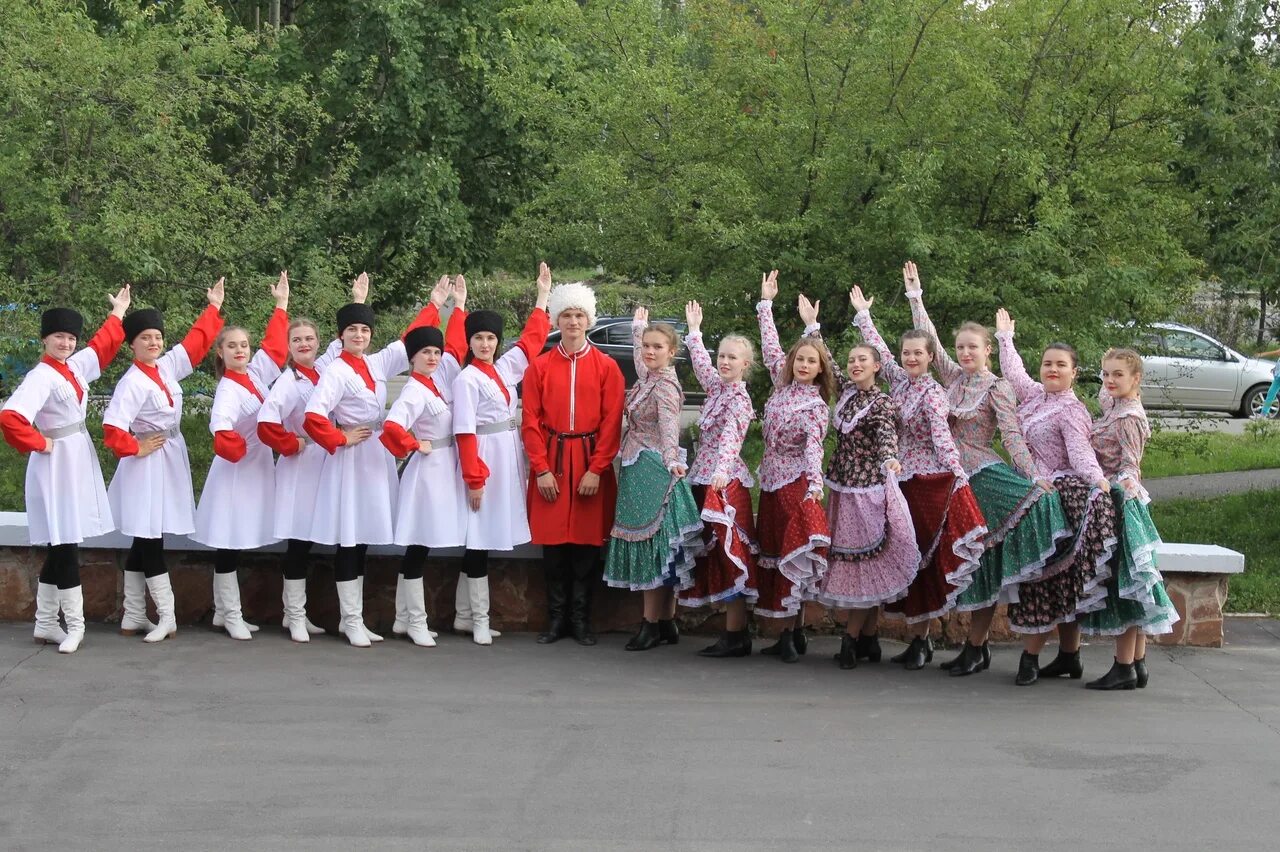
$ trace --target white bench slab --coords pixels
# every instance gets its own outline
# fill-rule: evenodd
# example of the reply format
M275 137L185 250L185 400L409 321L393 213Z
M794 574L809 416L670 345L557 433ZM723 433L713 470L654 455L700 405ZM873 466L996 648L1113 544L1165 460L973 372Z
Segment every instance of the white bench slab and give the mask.
M1157 567L1161 572L1219 574L1239 574L1245 571L1245 558L1243 554L1225 547L1209 544L1197 544L1164 542L1156 549Z

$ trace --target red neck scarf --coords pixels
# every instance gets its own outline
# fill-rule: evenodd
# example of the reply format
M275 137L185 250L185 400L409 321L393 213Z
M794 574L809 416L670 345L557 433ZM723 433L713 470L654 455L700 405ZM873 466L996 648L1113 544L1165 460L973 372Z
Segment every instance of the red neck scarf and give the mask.
M145 375L161 388L165 395L170 407L174 405L173 398L157 367L153 365L147 365L135 360L134 365Z
M41 360L70 382L76 393L78 401L83 401L84 392L82 387L71 370L65 363L45 354Z
M319 374L315 368L294 364L293 366L296 371L307 378L313 385L318 384Z
M434 382L433 378L413 371L412 378L420 383L439 398L443 401L443 397Z
M372 392L376 392L376 385L372 377L364 358L361 356L352 355L344 350L338 356L351 367L356 374L361 377L368 389Z
M249 375L246 373L228 371L224 373L222 378L237 384L247 390L261 402L265 401L262 395L257 389Z
M494 366L490 364L476 360L472 360L471 365L494 381L499 387L508 404L510 403L510 393Z

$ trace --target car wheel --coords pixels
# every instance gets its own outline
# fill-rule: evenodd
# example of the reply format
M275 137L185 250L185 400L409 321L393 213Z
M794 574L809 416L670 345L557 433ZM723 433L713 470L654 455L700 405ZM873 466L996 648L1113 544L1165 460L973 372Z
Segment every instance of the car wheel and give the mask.
M1247 391L1242 401L1240 416L1248 418L1260 415L1269 387L1268 385L1257 385ZM1268 415L1269 419L1277 419L1280 415L1280 401L1272 407Z

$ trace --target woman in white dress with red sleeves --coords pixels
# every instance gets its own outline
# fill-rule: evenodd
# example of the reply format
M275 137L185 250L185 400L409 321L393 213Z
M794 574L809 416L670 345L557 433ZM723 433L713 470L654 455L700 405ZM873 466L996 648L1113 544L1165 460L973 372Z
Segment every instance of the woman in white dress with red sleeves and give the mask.
M96 451L85 425L89 386L114 357L125 337L121 320L131 300L128 285L109 298L114 309L83 351L74 352L83 330L83 317L73 309L55 308L45 311L41 320L42 359L24 378L0 411L0 425L5 441L22 453L30 453L24 491L30 544L49 546L38 583L34 637L37 642L57 642L61 653L75 653L84 638L83 596L79 576L78 544L86 538L109 533L114 527ZM67 621L65 633L58 623L59 609Z
M240 550L256 549L278 541L274 533L275 480L273 451L257 437L257 419L268 389L280 374L287 356L287 341L289 288L287 272L283 272L271 291L276 303L257 353L252 353L247 332L239 326L225 326L215 342L215 372L220 376L211 409L209 426L215 454L196 511L195 541L215 549L213 588L214 608L228 634L235 640L250 640L252 627L242 617L237 571Z
M459 275L455 311L449 324L447 339L436 326L421 326L404 336L412 371L399 396L388 413L380 440L395 457L409 459L402 471L396 511L394 543L406 549L397 581L396 612L393 633L406 636L420 647L435 647L434 633L428 629L423 576L431 548L459 547L464 544L468 510L455 447L450 406L452 380L459 374L466 349L464 323L457 312L465 307L465 280ZM443 277L437 288L449 289L449 278Z
M367 355L376 317L367 305L351 303L337 312L337 329L344 348L323 373L305 408L304 430L327 451L320 474L309 541L337 546L334 568L341 618L339 629L354 647L366 647L382 638L365 627L363 616L363 583L365 552L370 544L391 544L398 482L394 460L379 441L367 440L382 431L388 378L407 371L409 365L403 341L398 339L377 353ZM430 323L430 317L438 314L430 303L419 313L408 330Z
M117 384L104 415L104 442L120 460L107 492L112 513L119 531L134 538L125 565L122 633L127 636L146 630L145 642L159 642L176 633L173 593L163 555L163 535L188 535L194 532L194 500L189 457L181 426L183 397L181 383L207 354L224 322L219 312L224 299L224 279L220 279L207 292L208 305L181 343L165 353L163 316L155 309L136 310L123 319L124 335L134 354L134 363ZM153 625L146 617L145 592L150 590L160 622Z
M503 330L502 315L491 311L478 311L464 317L468 348L466 364L453 383L453 427L469 506L462 573L458 593L454 629L461 632L470 627L475 643L491 645L493 636L489 626L488 552L509 551L531 539L527 513L527 463L520 435L515 390L532 359L540 353L551 328L546 310L551 286L551 272L545 263L541 263L537 283L537 301L516 344L500 357L496 357ZM455 312L450 322L457 322L460 312Z

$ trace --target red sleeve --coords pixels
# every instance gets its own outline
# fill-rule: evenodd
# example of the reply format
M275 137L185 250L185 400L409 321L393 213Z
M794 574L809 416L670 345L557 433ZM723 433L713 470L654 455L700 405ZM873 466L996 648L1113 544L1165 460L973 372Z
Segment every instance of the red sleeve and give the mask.
M262 443L283 456L292 456L299 452L302 446L298 436L286 429L281 423L261 422L257 424L257 434Z
M379 439L395 458L404 458L419 448L419 441L410 433L397 423L390 421L383 423L383 430Z
M213 449L215 454L233 463L237 462L243 458L247 450L246 443L243 437L234 430L220 430L214 433Z
M601 389L602 399L601 403L602 417L598 430L596 445L589 466L591 471L601 475L611 466L620 449L623 414L625 403L625 381L620 370L610 358L607 372Z
M346 444L346 437L328 418L316 413L306 413L303 425L308 435L331 454Z
M532 362L524 375L521 398L522 412L522 425L521 432L524 448L530 464L530 471L536 476L550 469L545 437L541 422L542 409L541 400L541 361Z
M465 322L467 315L465 310L455 308L451 314L445 332L445 352L453 356L460 365L464 363L468 347L465 329Z
M434 304L428 302L419 312L402 334L402 340L409 332L416 328L426 326L438 327L440 319L438 310Z
M204 360L216 337L223 326L223 319L219 313L219 309L209 304L197 320L181 343L190 361L193 366Z
M545 309L535 308L527 320L516 346L523 350L530 364L541 353L549 334L550 328L549 317Z
M289 317L285 310L277 308L273 313L267 325L259 348L268 354L277 367L283 369L288 357L288 331Z
M464 481L469 489L476 490L483 488L490 472L486 464L479 458L477 438L475 434L457 434L456 441Z
M10 410L0 412L0 429L3 433L4 440L18 451L24 453L44 450L46 445L46 439L25 417L15 411Z
M99 369L103 371L114 358L124 340L124 332L121 320L113 314L108 316L102 325L88 343L88 348L92 349L98 357Z
M136 455L139 449L137 439L129 432L108 424L104 424L104 443L118 459Z

